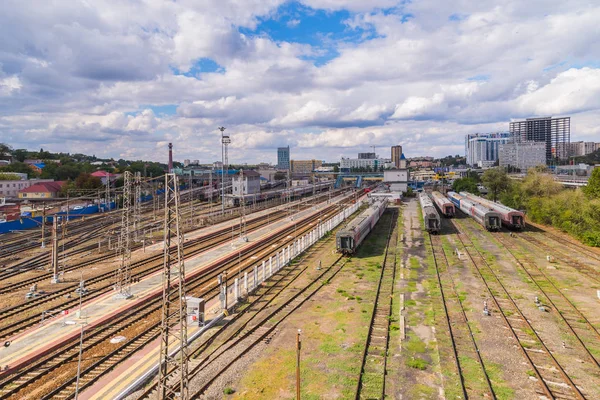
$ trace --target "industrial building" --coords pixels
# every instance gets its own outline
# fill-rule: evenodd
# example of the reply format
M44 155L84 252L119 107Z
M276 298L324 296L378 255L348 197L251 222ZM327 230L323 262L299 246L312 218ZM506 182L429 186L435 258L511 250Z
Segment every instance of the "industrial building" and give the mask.
M285 147L281 147L277 148L277 168L279 169L283 169L287 170L290 169L290 150L289 146Z
M466 161L468 165L481 168L493 166L495 162L499 159L499 145L510 142L510 133L506 132L498 132L496 133L483 133L467 134L465 137L465 145Z
M499 165L506 168L510 166L519 169L524 172L533 167L546 164L546 147L545 143L530 141L524 141L522 142L518 142L508 143L500 145L500 152Z
M545 150L546 164L550 163L554 160L566 160L569 158L570 144L570 117L555 118L549 117L541 118L529 118L524 121L518 121L510 122L510 131L513 141L520 142L525 142L530 141L545 143Z

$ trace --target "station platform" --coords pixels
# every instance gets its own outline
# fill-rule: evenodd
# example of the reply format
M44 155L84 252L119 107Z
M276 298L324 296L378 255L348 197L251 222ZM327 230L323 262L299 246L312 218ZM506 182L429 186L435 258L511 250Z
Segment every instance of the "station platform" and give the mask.
M14 339L8 347L0 347L0 366L9 366L9 372L25 364L29 361L51 351L61 343L79 336L82 322L86 324L86 329L99 325L134 305L142 303L161 294L162 290L162 271L158 271L131 285L132 298L127 300L114 298L114 293L108 293L82 305L81 318L77 318L75 309L69 310L68 314L25 332ZM289 218L285 218L253 232L247 234L248 241L235 240L218 246L185 260L186 276L196 275L221 263L265 238L292 226L296 223ZM296 220L318 214L321 210L330 204L337 204L345 197L342 195L293 215L293 219ZM185 235L187 240L204 234L208 231L238 224L238 219L234 221L228 221ZM248 216L250 218L274 212L270 209L257 212ZM163 243L156 243L157 250L162 250Z

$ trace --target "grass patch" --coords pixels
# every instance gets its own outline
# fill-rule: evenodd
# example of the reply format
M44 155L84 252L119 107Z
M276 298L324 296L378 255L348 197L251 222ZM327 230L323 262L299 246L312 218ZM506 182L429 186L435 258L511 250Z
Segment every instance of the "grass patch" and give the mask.
M418 370L423 370L427 369L428 363L428 362L420 358L413 358L407 361L407 366L411 368L420 369Z

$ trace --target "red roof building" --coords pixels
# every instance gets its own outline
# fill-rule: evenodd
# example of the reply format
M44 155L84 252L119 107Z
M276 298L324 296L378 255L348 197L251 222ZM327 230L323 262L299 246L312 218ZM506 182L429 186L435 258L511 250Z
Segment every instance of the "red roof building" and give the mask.
M57 197L62 188L66 182L62 181L55 181L51 182L41 182L19 191L19 198L24 199L44 199Z

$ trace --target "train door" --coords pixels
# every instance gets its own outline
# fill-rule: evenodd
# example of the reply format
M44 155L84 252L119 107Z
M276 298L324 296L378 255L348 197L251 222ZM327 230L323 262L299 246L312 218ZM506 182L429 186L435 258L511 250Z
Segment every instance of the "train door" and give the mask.
M341 249L346 250L352 251L353 247L353 238L349 236L343 236L340 238L341 244Z
M489 229L498 230L500 227L500 219L496 216L489 216L488 219L489 225Z
M453 207L451 206L446 206L445 209L445 214L448 216L452 216L453 214Z

